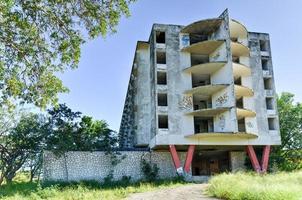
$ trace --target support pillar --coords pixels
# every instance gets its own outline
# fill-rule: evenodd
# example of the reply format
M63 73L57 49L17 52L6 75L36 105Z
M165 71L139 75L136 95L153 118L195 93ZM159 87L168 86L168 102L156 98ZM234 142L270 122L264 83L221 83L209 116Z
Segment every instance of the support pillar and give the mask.
M251 162L254 169L257 173L261 172L261 168L257 158L256 154L252 145L248 145L246 149Z
M175 145L169 145L169 149L171 154L174 165L178 174L181 174L179 175L183 174L183 169L181 165L179 157L177 153Z
M269 158L270 150L270 145L266 145L263 150L262 155L261 166L260 166L258 159L254 150L253 146L249 145L248 144L247 149L246 147L247 153L251 161L253 167L256 172L258 173L262 172L263 173L267 172Z
M184 171L187 173L191 172L190 171L190 169L192 161L195 148L195 145L190 145L188 149L188 151L186 155L186 159L184 167Z
M267 172L268 165L270 152L270 145L266 145L263 150L262 159L262 167L261 165L262 171L263 173Z

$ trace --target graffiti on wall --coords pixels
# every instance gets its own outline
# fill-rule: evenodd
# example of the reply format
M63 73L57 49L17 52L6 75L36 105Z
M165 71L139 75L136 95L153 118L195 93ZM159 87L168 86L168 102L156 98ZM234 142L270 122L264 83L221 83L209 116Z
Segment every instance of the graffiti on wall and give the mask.
M183 97L179 104L179 108L183 110L191 110L193 107L193 100L192 96L183 96Z
M182 47L186 47L190 45L190 39L189 35L183 35L181 39L182 45Z
M228 97L227 93L225 93L216 99L215 104L217 107L221 107L222 106L227 102L229 97Z
M252 122L247 122L246 124L249 128L253 128L254 126Z
M224 115L220 115L219 118L219 123L218 124L222 131L223 129L224 131L225 125L225 120L226 122L225 117Z

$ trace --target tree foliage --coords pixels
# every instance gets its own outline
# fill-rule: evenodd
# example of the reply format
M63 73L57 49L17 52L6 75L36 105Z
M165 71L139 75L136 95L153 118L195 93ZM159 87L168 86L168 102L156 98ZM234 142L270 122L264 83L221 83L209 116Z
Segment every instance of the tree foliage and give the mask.
M116 27L121 17L130 15L128 5L134 0L73 0L69 1L57 0L6 0L0 2L0 95L0 103L12 104L16 98L22 102L31 103L43 108L50 103L57 104L57 93L69 91L63 85L61 80L55 74L78 66L81 53L81 44L100 35L105 36L116 31Z
M31 114L22 115L17 125L4 134L0 136L1 141L0 146L0 169L1 173L0 178L0 185L5 177L8 183L13 179L17 172L27 160L31 155L38 153L43 146L43 138L45 134L43 132L43 121L38 114L33 114L29 113Z
M280 130L282 145L274 147L271 158L273 163L274 163L282 170L289 170L302 169L302 104L298 103L294 103L294 95L289 93L282 93L277 102L278 106L279 117L280 123Z
M108 124L104 121L99 120L95 120L91 117L86 116L82 116L80 112L74 112L64 104L58 104L60 105L49 110L47 115L28 113L23 113L19 119L11 118L16 115L0 115L4 119L11 119L5 124L10 126L0 136L0 185L4 179L9 182L13 179L19 169L26 164L31 168L31 179L38 172L41 165L43 150L48 150L53 152L59 156L63 155L66 151L85 151L102 150L111 153L113 148L116 147L117 141L117 136L115 132L108 128Z
M64 104L60 104L59 106L52 109L48 111L49 115L49 119L47 125L47 130L48 134L46 138L46 149L50 150L58 154L61 154L67 151L87 151L100 150L111 151L114 146L115 148L117 141L117 137L114 131L108 128L108 124L104 121L99 120L95 120L91 117L87 116L81 116L81 112L74 112Z

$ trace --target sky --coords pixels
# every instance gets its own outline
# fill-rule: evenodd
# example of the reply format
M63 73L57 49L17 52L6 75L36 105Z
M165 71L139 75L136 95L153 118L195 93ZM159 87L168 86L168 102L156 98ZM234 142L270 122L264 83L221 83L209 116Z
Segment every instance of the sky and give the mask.
M61 75L64 85L70 89L69 93L59 95L60 103L65 103L75 111L80 111L86 115L93 116L95 119L107 121L111 129L118 131L120 123L132 65L136 43L139 40L147 41L149 37L151 29L153 23L187 25L195 21L203 19L217 17L228 7L230 17L239 21L245 25L250 32L264 32L270 34L272 56L276 89L279 94L284 91L294 93L296 101L302 102L302 14L301 10L302 6L302 1L298 0L289 0L285 1L277 0L246 0L244 1L236 0L138 0L130 6L131 17L127 18L122 18L117 28L117 33L109 35L105 38L98 38L83 45L81 58L79 68L75 70L70 70Z

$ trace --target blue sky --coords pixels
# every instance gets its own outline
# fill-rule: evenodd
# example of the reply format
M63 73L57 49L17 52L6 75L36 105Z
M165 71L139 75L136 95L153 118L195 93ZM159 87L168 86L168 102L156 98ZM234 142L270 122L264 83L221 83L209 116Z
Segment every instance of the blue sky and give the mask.
M123 18L117 28L118 32L113 35L109 35L106 39L101 38L91 41L83 46L81 60L78 69L66 72L61 76L64 83L70 90L70 93L60 95L60 102L65 103L74 110L81 111L83 114L92 116L97 119L103 119L107 121L112 129L118 131L130 73L135 47L137 40L148 40L151 29L153 23L174 24L186 25L198 20L208 18L217 17L224 9L228 8L231 17L243 23L249 31L262 32L270 33L275 79L277 92L287 91L295 94L296 100L301 102L302 100L302 57L302 1L296 0L283 1L279 0L262 1L258 0L241 1L237 0L187 0L183 1L177 0L138 0L136 3L130 6L132 17L125 19Z

